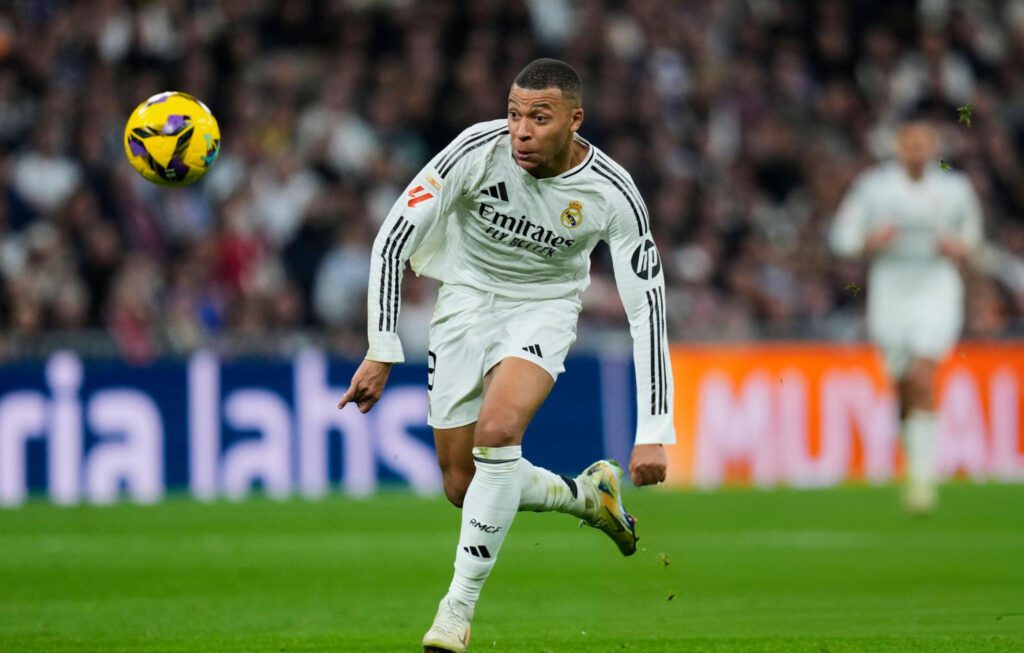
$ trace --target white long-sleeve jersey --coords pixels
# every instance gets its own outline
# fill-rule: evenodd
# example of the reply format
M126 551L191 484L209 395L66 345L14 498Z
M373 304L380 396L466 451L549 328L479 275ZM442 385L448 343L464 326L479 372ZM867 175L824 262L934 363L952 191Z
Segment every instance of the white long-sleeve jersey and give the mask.
M869 169L856 180L841 204L831 232L831 244L834 251L845 256L860 256L870 234L879 228L890 225L896 228L896 235L891 245L870 261L868 284L868 321L872 332L881 333L917 318L962 321L964 293L963 282L955 265L938 251L939 239L948 237L958 240L971 249L977 248L982 238L982 222L980 204L968 178L960 172L941 170L937 163L928 164L921 180L914 181L898 162L887 162Z
M673 384L666 332L664 277L658 253L650 233L649 213L627 172L589 142L583 162L555 178L536 179L514 162L506 120L483 122L468 128L420 171L392 208L374 242L368 293L368 359L385 362L403 362L404 354L396 331L403 273L407 259L416 273L504 297L519 299L579 298L589 283L590 252L601 239L609 243L617 285L626 310L634 346L638 410L636 444L674 443Z

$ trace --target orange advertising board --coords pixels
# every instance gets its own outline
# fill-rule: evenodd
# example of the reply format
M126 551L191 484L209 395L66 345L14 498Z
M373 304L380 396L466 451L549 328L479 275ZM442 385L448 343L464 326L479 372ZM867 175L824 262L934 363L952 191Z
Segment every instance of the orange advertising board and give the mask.
M899 421L895 398L880 357L870 345L760 343L732 345L677 345L672 348L677 444L670 448L669 483L709 488L727 484L809 487L827 486L847 481L887 482L900 474ZM1024 480L1024 442L1021 415L1024 380L1024 343L965 343L941 367L939 374L939 471L944 477L963 476L978 480Z

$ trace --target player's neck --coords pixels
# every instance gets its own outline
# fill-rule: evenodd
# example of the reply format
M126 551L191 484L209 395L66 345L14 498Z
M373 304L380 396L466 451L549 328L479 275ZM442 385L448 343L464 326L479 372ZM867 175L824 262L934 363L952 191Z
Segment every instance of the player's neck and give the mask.
M924 165L916 166L918 165L905 165L904 169L909 178L914 182L919 182L923 178L925 167Z
M573 138L568 148L562 153L554 157L550 166L529 171L532 176L539 179L554 177L563 174L578 165L585 158L588 147L582 143L578 142Z

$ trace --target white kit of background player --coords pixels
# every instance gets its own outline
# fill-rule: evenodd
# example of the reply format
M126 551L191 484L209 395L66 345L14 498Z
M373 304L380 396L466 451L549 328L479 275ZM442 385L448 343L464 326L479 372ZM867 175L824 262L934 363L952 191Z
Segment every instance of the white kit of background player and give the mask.
M867 318L869 335L882 352L888 371L896 383L903 420L902 433L907 459L906 507L913 512L928 512L936 505L936 471L937 419L934 394L935 365L948 355L960 336L964 319L964 285L959 268L982 241L981 207L966 174L941 168L936 159L936 136L930 124L911 121L900 127L897 140L897 160L881 163L863 173L854 183L840 206L831 235L832 248L844 256L867 256L870 260L867 287Z
M617 467L600 460L573 480L534 466L521 456L522 432L563 368L563 360L575 339L580 297L589 282L590 253L600 240L608 242L634 345L638 409L636 440L630 471L638 485L664 481L664 454L658 445L674 443L672 378L666 342L664 276L651 234L648 211L627 172L575 133L582 119L577 73L560 61L537 60L521 72L511 90L509 119L480 123L464 131L414 178L383 224L374 245L368 301L369 312L367 369L377 369L368 361L401 362L405 358L396 331L404 266L442 282L429 333L429 415L449 498L464 509L453 581L423 642L426 650L462 652L466 649L474 606L517 510L566 512L607 533L627 556L636 550L635 519L622 508ZM340 405L352 401L369 411L384 382L368 383L359 370ZM460 489L448 438L463 438L471 483ZM554 143L564 165L549 174L530 173L545 143ZM509 437L489 443L482 431L494 440L495 423L511 424ZM571 77L567 95L547 81ZM566 118L560 134L551 135L550 121ZM469 425L468 438L460 429Z

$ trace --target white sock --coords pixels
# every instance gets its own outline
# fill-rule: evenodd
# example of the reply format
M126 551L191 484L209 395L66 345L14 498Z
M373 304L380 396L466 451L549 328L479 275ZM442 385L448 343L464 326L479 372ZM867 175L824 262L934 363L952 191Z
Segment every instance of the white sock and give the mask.
M525 459L521 459L518 471L521 494L519 510L540 512L551 511L564 512L583 519L587 513L585 489L577 480L557 475L546 469L535 466Z
M928 485L934 484L937 472L936 468L937 432L937 416L935 412L929 411L913 410L903 422L904 443L907 463L907 477L909 482L913 484Z
M521 446L502 447L474 447L473 452L477 470L467 490L462 507L462 525L455 561L455 572L447 596L470 607L475 606L484 583L493 567L503 541L515 517L520 501L519 467L521 463Z

